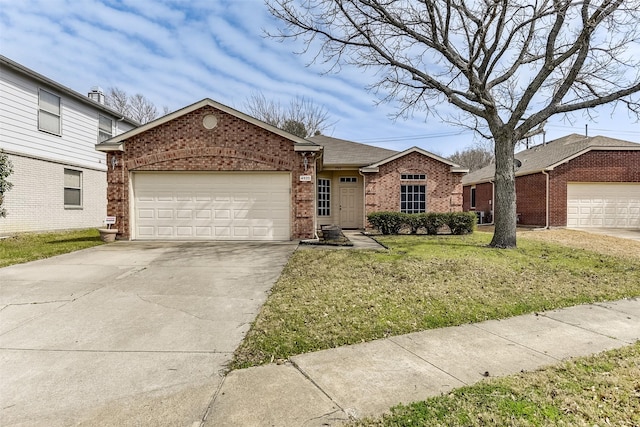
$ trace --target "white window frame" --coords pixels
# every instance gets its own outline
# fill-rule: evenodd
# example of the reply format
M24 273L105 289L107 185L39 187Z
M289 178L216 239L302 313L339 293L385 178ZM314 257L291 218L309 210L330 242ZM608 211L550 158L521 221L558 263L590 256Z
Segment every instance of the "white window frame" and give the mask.
M62 118L61 97L53 93L43 89L38 89L38 130L60 136L62 131ZM57 130L51 129L43 125L45 117L53 118L57 118ZM55 108L51 108L43 99L43 94L57 99L57 112Z
M98 144L113 137L113 120L109 117L99 114L98 121ZM108 126L105 124L108 120Z
M331 179L325 178L318 178L317 189L317 215L320 216L326 217L331 215Z
M401 174L401 180L412 181L422 181L426 180L426 174Z
M476 187L475 185L470 187L470 209L475 209L476 207L476 198L477 194L476 191Z
M422 213L426 212L427 201L426 198L426 185L422 184L402 184L400 191L400 211L404 213Z
M68 168L64 168L64 179L63 183L64 193L63 197L64 205L65 209L81 209L83 206L83 175L82 171ZM79 193L79 204L67 204L67 197L66 199L67 190L72 190ZM78 176L78 181L79 185L77 186L68 185L66 181L66 177L69 172L73 173L73 175Z

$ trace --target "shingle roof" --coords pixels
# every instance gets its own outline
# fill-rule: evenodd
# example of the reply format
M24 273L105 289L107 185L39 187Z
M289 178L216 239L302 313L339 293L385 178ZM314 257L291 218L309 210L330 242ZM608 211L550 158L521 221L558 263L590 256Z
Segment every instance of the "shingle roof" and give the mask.
M334 138L323 135L318 135L306 139L324 147L323 161L324 167L339 166L346 166L361 167L369 165L390 157L399 152L382 148L360 143Z
M559 164L570 160L585 151L592 149L640 149L640 144L632 142L602 136L586 137L575 133L558 139L545 144L539 145L515 154L515 158L523 164L516 171L516 176L526 175L553 168ZM493 180L495 173L495 164L486 167L470 173L463 177L463 185L478 183Z

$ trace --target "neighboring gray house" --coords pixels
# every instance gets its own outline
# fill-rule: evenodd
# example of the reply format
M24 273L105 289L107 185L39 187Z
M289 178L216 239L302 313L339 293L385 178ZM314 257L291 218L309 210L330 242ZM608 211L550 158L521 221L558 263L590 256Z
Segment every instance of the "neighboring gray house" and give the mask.
M105 154L94 150L95 144L138 126L136 122L103 105L105 96L98 87L87 96L74 91L5 57L0 55L0 150L6 153L13 165L13 174L8 178L14 187L5 194L3 207L7 209L7 218L0 218L0 233L38 231L95 227L101 225L106 215L107 164Z

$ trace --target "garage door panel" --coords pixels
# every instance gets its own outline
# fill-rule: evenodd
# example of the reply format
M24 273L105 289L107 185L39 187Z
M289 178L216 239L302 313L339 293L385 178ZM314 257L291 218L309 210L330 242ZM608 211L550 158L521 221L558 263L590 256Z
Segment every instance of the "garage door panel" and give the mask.
M138 211L138 218L147 219L151 219L155 217L154 212L156 212L152 209L141 209L139 210Z
M567 188L567 227L585 227L640 228L640 183L568 183Z
M210 220L211 218L211 211L209 210L203 210L197 209L199 210L195 210L194 215L195 213L195 218L199 220Z
M158 209L157 212L157 218L160 219L173 219L173 210L165 209Z
M191 220L193 216L194 212L192 210L180 209L176 211L176 218L179 219L187 219Z
M286 173L261 173L257 174L223 173L200 174L186 173L139 173L134 175L135 238L146 239L213 239L236 240L290 240L290 175Z
M140 238L145 237L143 238L152 237L154 234L154 227L139 227L138 230L138 234Z
M159 226L161 227L157 227L157 234L160 236L164 237L173 236L174 234L174 232L173 227Z
M193 230L191 226L180 226L176 227L176 234L181 237L191 237L193 234Z
M212 227L206 227L196 226L195 229L197 238L198 237L211 237L213 236L213 232Z

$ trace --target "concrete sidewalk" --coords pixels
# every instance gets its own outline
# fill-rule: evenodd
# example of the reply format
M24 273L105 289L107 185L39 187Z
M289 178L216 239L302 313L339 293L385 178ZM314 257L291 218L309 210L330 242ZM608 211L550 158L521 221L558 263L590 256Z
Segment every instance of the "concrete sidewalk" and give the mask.
M284 365L270 365L229 372L209 407L204 426L324 426L339 425L348 419L381 414L396 404L423 400L465 385L476 383L487 376L502 376L536 369L568 358L587 355L628 345L640 339L640 298L586 305L507 319L426 331L355 345L296 356Z

